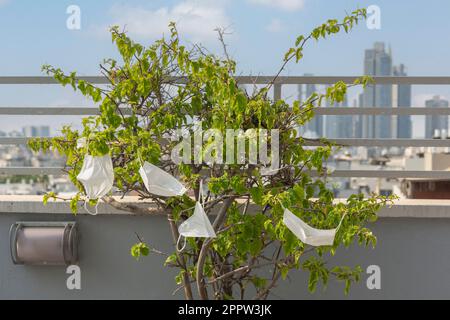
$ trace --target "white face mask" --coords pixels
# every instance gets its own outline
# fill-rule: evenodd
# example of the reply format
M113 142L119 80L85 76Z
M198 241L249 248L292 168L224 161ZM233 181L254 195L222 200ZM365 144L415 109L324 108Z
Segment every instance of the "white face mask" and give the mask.
M339 228L344 217L343 216L337 228L333 229L326 230L318 229L312 227L307 224L288 209L284 209L283 221L287 228L291 231L304 243L313 246L331 246L333 245L336 233Z
M112 189L114 180L114 174L112 161L110 156L108 154L101 157L86 155L80 172L76 178L83 184L87 199L98 199L103 197ZM87 200L85 206L86 210L90 213L86 207ZM97 213L97 208L95 214Z
M157 195L166 197L179 196L183 195L187 190L178 180L168 173L156 166L150 163L146 162L140 167L139 172L140 174L145 186L149 193Z
M193 215L186 220L182 223L180 225L178 229L180 235L178 241L179 242L182 237L192 237L211 238L215 238L216 234L213 228L209 219L204 210L203 205L200 201L203 202L204 197L203 194L202 182L200 182L199 195L200 200L196 202L195 209ZM186 242L180 250L178 251L182 251L184 249ZM178 242L177 247L178 249Z

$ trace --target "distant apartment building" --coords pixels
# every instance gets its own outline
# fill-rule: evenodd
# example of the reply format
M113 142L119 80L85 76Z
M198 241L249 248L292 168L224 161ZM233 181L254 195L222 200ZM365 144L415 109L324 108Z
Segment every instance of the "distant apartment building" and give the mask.
M396 107L403 108L411 108L411 85L406 85L402 84L396 86ZM410 116L397 116L397 123L396 127L397 131L397 138L412 138L412 124ZM393 68L393 76L407 76L406 67L401 63L400 65Z
M416 178L414 179L410 178L402 181L401 185L401 189L407 198L416 199L450 199L450 180L442 178L436 178L432 179L428 178ZM450 170L450 154L445 152L434 152L426 151L422 157L422 166L418 168L419 170L432 171L446 171Z
M392 56L390 50L386 52L384 43L380 42L376 42L373 48L365 50L364 65L364 74L371 76L392 76ZM391 121L389 116L361 116L362 128L362 138L392 138L391 127ZM388 108L392 107L392 85L372 85L365 88L362 97L362 107L377 107Z
M24 136L23 132L18 131L16 130L12 130L14 131L10 131L8 134L9 137L22 137Z
M50 135L50 127L48 126L25 126L27 127L23 127L22 132L23 130L23 135L27 137L49 137Z
M448 116L432 115L430 116L426 116L425 127L425 138L430 139L434 137L436 132L440 135L443 130L448 130ZM443 99L439 96L434 96L432 99L425 101L425 108L449 108L449 102Z

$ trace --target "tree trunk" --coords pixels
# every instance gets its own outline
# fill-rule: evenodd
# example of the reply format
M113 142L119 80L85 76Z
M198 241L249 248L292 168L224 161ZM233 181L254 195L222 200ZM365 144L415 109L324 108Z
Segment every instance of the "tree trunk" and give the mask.
M208 300L208 295L204 278L203 272L204 266L209 248L213 240L210 238L204 241L198 257L196 279L199 295L202 300ZM233 198L227 198L224 202L213 224L213 229L217 232L220 227L225 219L228 210L234 200Z

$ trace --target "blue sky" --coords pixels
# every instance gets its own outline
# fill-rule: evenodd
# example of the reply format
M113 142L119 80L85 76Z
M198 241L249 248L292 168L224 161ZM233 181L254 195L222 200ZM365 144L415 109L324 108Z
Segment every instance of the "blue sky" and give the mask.
M313 73L317 75L361 75L364 49L372 47L374 41L383 41L392 46L394 64L405 63L410 75L450 75L450 18L450 0L412 0L371 0L367 1L335 0L157 0L148 1L136 0L123 1L105 0L90 1L82 0L60 1L48 0L0 0L0 34L1 44L0 75L40 75L41 64L48 63L68 71L76 70L83 75L98 75L98 63L104 58L117 56L107 32L108 25L118 24L125 27L133 37L145 44L150 43L163 32L168 21L175 20L186 42L200 42L216 53L219 49L213 29L218 26L227 28L231 33L228 37L231 55L238 61L238 69L244 74L273 74L279 65L284 51L290 46L298 34L306 34L315 26L329 18L339 18L356 8L377 5L381 10L381 30L370 30L363 24L359 26L349 35L343 34L319 43L312 42L305 52L305 60L299 65L291 65L286 71L286 75L300 75L304 73ZM2 86L0 90L0 106L85 105L91 104L70 90L54 86ZM414 103L419 107L427 97L439 93L450 98L450 87L414 87ZM81 30L70 30L65 26L68 15L65 11L69 5L78 5L81 10ZM36 119L31 118L9 119L3 118L0 122L0 130L11 130ZM40 119L45 123L55 121L47 119ZM71 121L65 118L60 121Z

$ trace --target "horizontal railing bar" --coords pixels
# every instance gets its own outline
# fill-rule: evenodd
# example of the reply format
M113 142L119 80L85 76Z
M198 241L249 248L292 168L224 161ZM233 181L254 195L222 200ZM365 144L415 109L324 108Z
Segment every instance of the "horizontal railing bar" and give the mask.
M63 167L1 167L0 170L0 175L54 175L58 176L67 174L63 171Z
M438 139L359 139L328 139L340 146L364 146L371 147L375 146L394 147L396 146L401 147L450 147L450 140ZM27 144L31 137L0 137L0 145L22 145ZM324 144L320 141L316 140L305 140L305 146L320 146Z
M360 107L321 107L313 109L316 115L450 115L450 108L435 108L413 107L401 107L397 108L385 107L366 107L368 108Z
M450 77L442 76L444 77L432 76L409 76L405 77L389 76L372 76L372 78L376 84L405 84L428 85L450 85ZM350 84L361 76L280 76L275 83L286 84L332 84L341 81ZM266 84L273 80L273 76L260 76L256 77L252 76L241 76L236 78L241 84Z
M343 139L339 138L335 139L328 139L328 140L335 143L340 146L348 146L350 147L355 146L378 147L376 146L389 147L450 147L450 139L365 139L361 138L349 139ZM22 145L27 144L31 137L0 137L0 145ZM319 140L305 139L305 146L320 146L324 144ZM43 139L47 137L39 137Z
M450 171L419 171L397 170L336 170L328 175L335 177L360 178L366 177L367 178L407 178L430 179L450 179ZM317 176L317 172L311 172L311 176Z
M349 107L321 107L314 109L316 115L450 115L450 108L422 108L417 107L411 108L396 108L374 107L367 108ZM0 115L58 115L62 116L73 115L95 115L99 113L99 107L81 107L77 106L71 107L60 107L56 106L54 107L0 107ZM129 114L129 110L126 108L122 108L123 114Z
M28 137L0 137L0 145L22 145L27 144L30 138Z
M99 113L99 107L0 107L0 114L3 115L59 115L63 116L70 115L95 115Z
M332 177L345 177L349 178L353 177L355 178L359 177L374 178L409 178L432 179L450 179L450 171L418 171L396 170L336 170L328 175ZM40 168L36 167L4 167L0 169L0 174L7 175L54 175L58 176L67 174L63 171L63 167L44 167ZM310 174L315 177L317 177L318 173L311 170Z
M15 84L13 85L20 84L55 84L59 83L52 77L48 76L0 76L0 84ZM78 79L87 81L93 84L106 84L108 83L107 79L103 76L79 76Z
M373 76L374 81L378 84L405 84L428 85L450 85L450 77L446 76L408 76L404 77L388 76ZM341 81L348 83L353 83L360 76L281 76L277 78L276 84L331 84ZM47 76L0 76L0 84L56 84L57 82L53 77ZM244 84L266 84L273 80L275 76L237 76L236 78L239 83ZM109 84L107 78L100 76L81 76L77 78L96 84ZM170 81L175 81L179 83L185 82L184 78L174 78L167 79Z
M328 140L342 146L360 146L373 147L377 146L388 147L450 147L450 140L446 139L365 139L361 138L349 139L342 139L340 138L336 139L328 138ZM305 140L305 145L310 146L320 146L324 144L319 140Z

